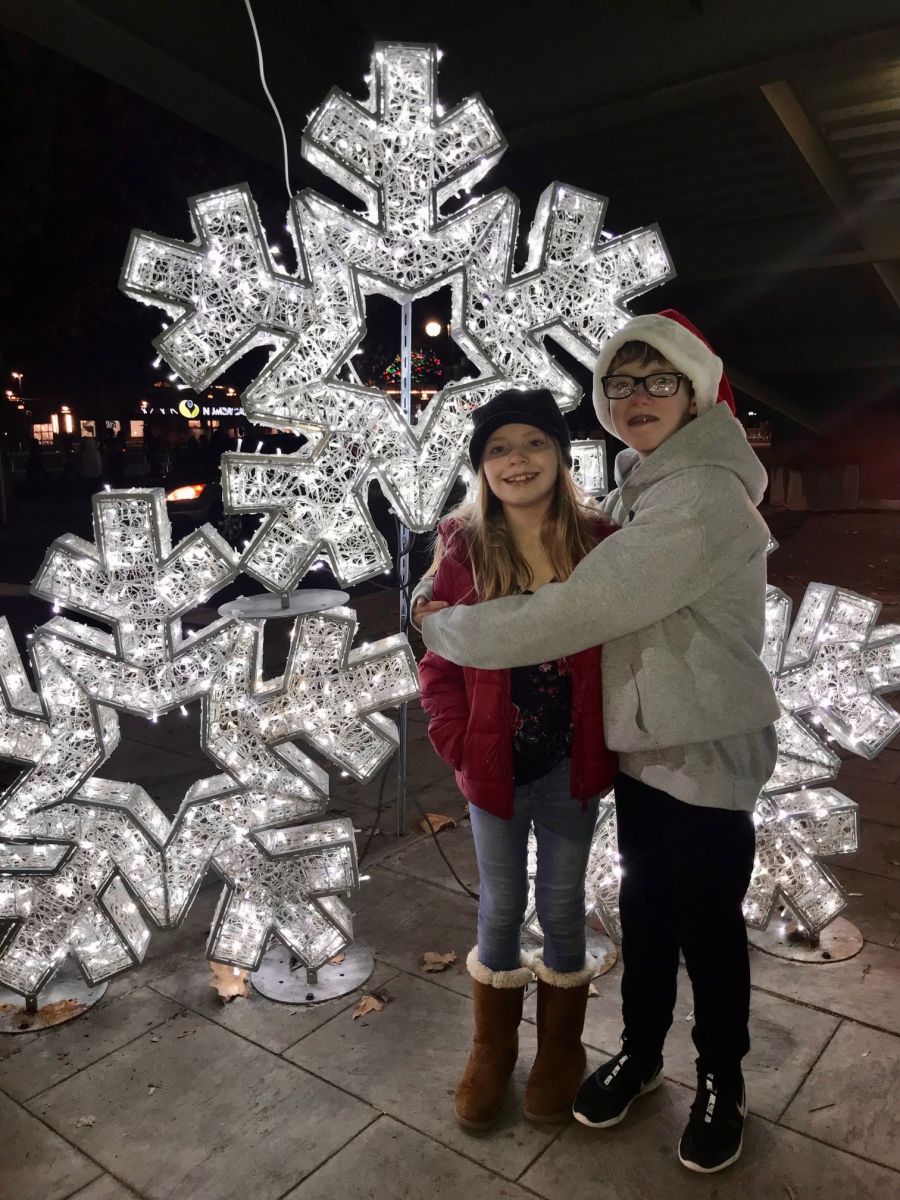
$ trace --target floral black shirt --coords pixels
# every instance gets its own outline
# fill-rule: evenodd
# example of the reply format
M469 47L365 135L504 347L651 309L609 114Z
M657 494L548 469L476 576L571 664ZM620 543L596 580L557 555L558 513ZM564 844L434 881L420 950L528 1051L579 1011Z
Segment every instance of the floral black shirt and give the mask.
M564 658L559 660L526 667L513 668L510 672L511 698L513 706L513 750L514 782L516 786L533 782L541 778L572 753L572 680L570 659Z

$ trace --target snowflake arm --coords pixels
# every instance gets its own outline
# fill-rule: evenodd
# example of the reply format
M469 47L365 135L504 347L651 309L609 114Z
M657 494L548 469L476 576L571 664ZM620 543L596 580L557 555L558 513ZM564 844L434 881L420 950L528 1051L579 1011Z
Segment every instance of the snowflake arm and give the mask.
M349 586L390 569L390 557L385 540L378 531L361 494L366 476L344 439L333 438L314 460L302 454L281 455L224 454L222 472L224 505L229 512L262 512L270 514L255 534L241 561L242 570L274 591L289 592L319 556L326 556L338 581Z
M350 647L357 627L356 615L350 609L334 609L297 619L294 626L285 674L275 688L265 688L260 694L260 722L270 738L281 740L300 736L362 783L371 778L397 748L396 726L376 710L398 705L418 697L418 680L415 661L406 638L397 634L351 651Z
M512 196L469 260L464 271L463 321L467 332L501 376L521 387L551 389L563 411L577 406L582 389L551 357L542 340L548 334L590 368L607 338L629 318L625 302L672 277L673 271L661 234L655 226L604 241L601 232L606 199L556 182L548 187L541 197L529 240L529 255L525 270L517 275L512 271L519 206Z
M216 866L226 883L213 923L208 948L209 958L251 970L258 969L272 934L276 934L298 960L309 969L319 969L352 940L352 915L337 895L355 889L359 883L352 821L343 818L324 822L262 831L239 844L232 843L216 857Z
M311 119L302 141L305 158L362 200L367 208L364 220L310 192L304 199L318 226L317 238L326 240L335 256L349 262L387 294L401 300L423 289L432 290L460 266L505 203L503 193L473 201L460 213L444 218L440 210L447 200L477 183L503 154L507 144L482 99L474 95L445 115L436 100L437 52L435 47L385 43L377 45L371 71L369 99L362 105L335 88Z
M261 345L281 346L312 319L311 289L308 284L275 271L254 202L246 185L194 197L190 200L191 218L196 237L194 244L180 243L139 230L132 233L119 285L129 297L161 308L178 319L154 343L161 355L186 382L199 392L249 350Z

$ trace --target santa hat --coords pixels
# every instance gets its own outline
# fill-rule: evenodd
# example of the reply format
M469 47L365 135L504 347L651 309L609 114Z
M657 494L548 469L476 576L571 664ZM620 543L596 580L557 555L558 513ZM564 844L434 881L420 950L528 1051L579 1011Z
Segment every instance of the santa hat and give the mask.
M692 383L698 415L721 403L726 404L734 415L735 409L732 391L720 358L714 354L708 342L688 318L675 310L668 309L656 314L633 317L605 343L595 366L593 380L593 398L595 410L602 426L609 432L615 434L610 413L610 404L603 391L602 378L609 373L609 367L619 349L627 342L640 341L653 347Z

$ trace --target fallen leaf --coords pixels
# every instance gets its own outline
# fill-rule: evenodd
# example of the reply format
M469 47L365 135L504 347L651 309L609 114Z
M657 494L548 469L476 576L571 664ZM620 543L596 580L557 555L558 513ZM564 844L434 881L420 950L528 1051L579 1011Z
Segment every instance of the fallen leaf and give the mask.
M210 985L218 994L223 1003L227 1003L238 997L245 997L250 994L249 981L249 971L240 969L216 962L210 962L209 966L212 973Z
M588 990L588 997L596 997L600 995L599 991L596 987L593 982L590 982Z
M785 1185L784 1189L788 1200L796 1200L796 1193L794 1189L789 1185Z
M426 813L424 817L419 821L418 826L423 832L428 833L432 832L436 833L446 828L452 828L456 827L456 823L454 819L446 815L434 813Z
M94 1115L86 1115L78 1118L76 1121L76 1128L80 1128L91 1127L95 1124L96 1118Z
M352 1016L354 1020L372 1013L381 1012L391 998L385 989L377 989L370 993L364 993L353 1010Z
M329 963L333 965L338 965L344 962L346 955L342 952L340 952L329 960Z
M153 1035L150 1039L151 1043L159 1043L160 1039L158 1036Z
M862 1053L861 1057L867 1057L869 1056L871 1052L870 1050L866 1050L866 1051Z
M153 1095L160 1087L160 1085L149 1084L148 1087L148 1095Z
M455 952L450 952L443 954L431 951L427 951L423 953L421 965L423 970L427 972L441 972L445 970L457 960L457 956Z

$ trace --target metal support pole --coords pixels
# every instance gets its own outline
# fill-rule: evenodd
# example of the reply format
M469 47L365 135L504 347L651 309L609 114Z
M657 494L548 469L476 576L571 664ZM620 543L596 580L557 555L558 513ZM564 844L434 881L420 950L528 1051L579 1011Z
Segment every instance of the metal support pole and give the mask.
M408 300L401 304L401 410L407 424L411 424L412 410L411 393L412 371L411 353L412 333L412 302ZM407 706L404 702L400 708L398 719L399 744L397 754L397 836L402 837L406 832L407 759ZM410 530L400 523L397 550L396 572L400 588L400 633L407 633L409 621L409 558L412 539Z

